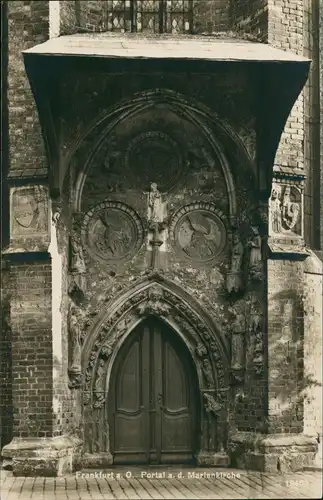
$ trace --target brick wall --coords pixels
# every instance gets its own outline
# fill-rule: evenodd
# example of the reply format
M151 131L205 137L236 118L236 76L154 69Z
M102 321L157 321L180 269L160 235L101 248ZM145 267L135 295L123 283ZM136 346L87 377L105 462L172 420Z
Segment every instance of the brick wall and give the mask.
M0 157L1 167L0 198L1 207L0 230L1 248L8 244L9 240L9 219L8 215L9 211L9 195L7 181L9 154L8 156L8 143L9 139L8 134L8 118L7 95L7 80L8 58L8 33L7 2L1 2L1 84L1 149L1 153Z
M5 444L9 443L12 437L12 358L12 344L10 322L10 311L9 268L4 261L2 261L1 268L1 290L0 329L0 392L1 396L0 401L0 429L0 450Z
M318 2L310 0L304 0L304 55L312 60L308 81L304 89L304 141L305 167L306 177L304 199L305 233L305 237L308 244L313 248L318 249L320 246L320 199L321 195L320 184L320 90L319 55L319 19Z
M322 264L316 255L312 254L305 263L305 275L304 306L306 313L304 320L304 354L305 358L304 363L305 378L304 397L304 433L316 436L320 434L322 438L322 332L322 320L323 298L322 293L317 293L322 290L323 283L322 278Z
M31 176L36 175L46 174L47 168L43 140L41 134L38 117L34 100L25 71L23 60L22 51L48 39L49 31L49 2L44 0L38 1L17 1L8 1L8 48L9 52L8 71L8 98L10 165L11 174L15 176L27 175Z
M80 26L80 18L79 13L81 6L84 2L72 2L68 0L59 0L59 6L60 26L59 31L60 35L66 35L71 34L77 32Z
M218 0L211 2L207 0L199 0L194 3L193 32L194 33L198 34L213 33L229 30L229 14L230 4L228 0Z
M14 435L20 437L44 437L51 436L53 431L52 412L52 379L53 369L52 346L51 295L51 263L47 261L29 262L25 261L15 262L11 269L11 312L13 385L14 429Z
M302 1L297 1L291 3L290 0L269 0L268 5L268 42L275 47L284 50L290 51L300 55L303 55L303 5ZM304 151L303 147L304 133L303 93L301 93L292 110L288 119L280 142L275 161L275 167L281 167L304 168Z
M303 426L302 384L304 369L304 316L303 293L304 282L303 277L303 264L284 260L268 260L268 267L268 408L269 431L279 433L302 432Z
M251 35L261 42L266 42L268 37L268 0L231 0L230 13L232 27L242 35Z

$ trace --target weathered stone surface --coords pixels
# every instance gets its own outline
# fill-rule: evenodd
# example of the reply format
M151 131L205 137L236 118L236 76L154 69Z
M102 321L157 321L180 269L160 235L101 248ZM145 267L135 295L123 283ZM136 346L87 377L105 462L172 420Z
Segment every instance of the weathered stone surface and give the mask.
M304 153L303 143L310 144L314 125L308 123L315 104L301 94L290 113L276 156L273 189L268 208L258 189L259 120L254 105L264 89L247 65L216 65L212 71L171 70L120 72L98 72L92 67L81 73L71 63L60 82L50 82L53 117L61 141L46 163L35 107L20 52L51 37L85 30L108 31L107 2L51 2L9 2L9 56L8 75L10 178L20 183L11 187L11 247L5 252L10 260L2 314L5 335L0 347L6 363L1 364L2 414L4 405L9 408L2 420L5 445L3 455L11 462L15 475L59 475L81 466L100 467L113 464L109 441L109 423L105 407L111 366L118 348L139 321L153 314L182 334L197 367L201 392L201 443L197 463L209 466L228 466L230 461L238 466L274 472L296 469L313 464L318 436L322 436L320 387L322 323L322 265L308 248L313 204L309 184L313 185L315 156ZM276 1L274 7L263 0L236 2L230 13L227 0L195 2L194 32L211 34L256 39L301 55L305 31L303 2ZM308 159L308 180L304 179L304 159ZM163 42L171 52L173 40ZM186 30L185 24L167 30ZM49 194L54 197L50 213ZM52 126L46 113L45 126ZM142 43L138 33L132 40ZM66 436L79 435L79 441Z
M201 451L197 456L197 464L202 467L202 466L217 467L229 467L230 463L230 456L225 453L213 453Z
M317 450L317 441L312 437L298 434L292 435L285 434L267 435L252 433L244 433L240 432L231 436L229 440L229 445L231 462L233 466L273 473L300 470L306 467L314 465L315 457Z
M11 465L14 475L19 476L60 476L72 472L75 466L74 463L77 463L82 443L80 439L70 436L53 438L14 438L11 442L2 449L2 455L5 460L7 466Z

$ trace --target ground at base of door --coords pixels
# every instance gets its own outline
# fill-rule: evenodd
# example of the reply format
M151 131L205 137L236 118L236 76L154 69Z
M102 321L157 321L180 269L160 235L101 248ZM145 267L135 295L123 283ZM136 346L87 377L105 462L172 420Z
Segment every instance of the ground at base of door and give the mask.
M85 470L63 477L54 478L34 477L14 477L11 472L1 470L1 500L95 500L118 499L207 499L250 499L275 498L279 499L290 498L322 498L322 471L307 471L285 474L270 474L251 471L231 469L213 469L157 468L141 468L117 468L106 470Z

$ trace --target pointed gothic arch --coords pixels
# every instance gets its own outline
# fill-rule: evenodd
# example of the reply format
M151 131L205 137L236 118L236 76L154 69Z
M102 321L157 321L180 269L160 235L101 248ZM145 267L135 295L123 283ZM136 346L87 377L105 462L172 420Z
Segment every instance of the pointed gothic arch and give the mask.
M236 184L233 173L235 167L234 163L238 158L240 163L248 172L248 183L252 182L256 187L256 167L249 154L242 140L239 136L225 120L202 104L194 100L169 89L156 89L137 93L129 100L124 100L118 103L93 120L78 136L62 161L62 180L67 179L66 174L73 159L84 142L88 143L93 139L92 146L88 152L86 161L82 165L75 181L74 190L73 211L80 212L83 187L88 173L104 143L109 135L119 123L152 108L158 103L162 103L174 112L195 125L209 144L220 163L226 183L229 205L230 216L234 219L237 215ZM227 154L228 150L232 157L228 158Z
M83 371L84 375L83 398L85 433L85 452L92 454L97 453L105 453L111 464L107 399L113 365L120 349L126 339L143 320L151 316L156 316L180 337L189 352L197 374L201 414L198 419L201 423L199 448L200 454L222 452L226 450L227 399L229 386L228 351L220 331L203 310L179 287L158 278L151 280L146 280L122 295L110 306L108 312L102 311L86 338L83 348Z

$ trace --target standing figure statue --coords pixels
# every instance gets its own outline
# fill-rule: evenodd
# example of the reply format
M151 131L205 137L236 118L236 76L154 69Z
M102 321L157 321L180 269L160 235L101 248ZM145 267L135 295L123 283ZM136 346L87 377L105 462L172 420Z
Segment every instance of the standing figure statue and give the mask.
M104 359L100 358L98 364L96 377L95 384L95 397L96 401L94 405L95 408L101 408L103 405L105 401L105 380L106 372L105 367L106 363Z
M242 288L242 277L241 277L243 258L244 250L243 245L241 241L237 232L234 232L233 235L232 247L231 264L231 268L228 274L227 279L227 290L229 293L233 292L239 292Z
M249 243L250 251L250 268L257 266L262 259L261 247L262 245L262 240L257 227L252 227L253 236L252 237Z
M210 362L206 357L203 361L202 365L202 369L206 380L208 389L211 389L215 387L215 383L214 380L212 367Z
M83 249L81 243L74 237L71 241L72 258L71 261L71 272L75 273L76 274L84 274L86 271L83 254Z
M271 195L270 204L271 224L271 228L272 232L276 233L280 233L282 230L282 211L280 198L281 194L281 186L273 186Z
M162 198L162 196L157 187L157 183L151 183L151 189L148 196L148 203L150 214L149 219L153 222L163 222L164 218L164 208Z
M68 370L70 381L70 388L76 388L80 386L81 382L81 356L82 352L81 347L81 330L78 317L76 313L76 308L72 305L69 312L69 330L70 352L70 361Z

